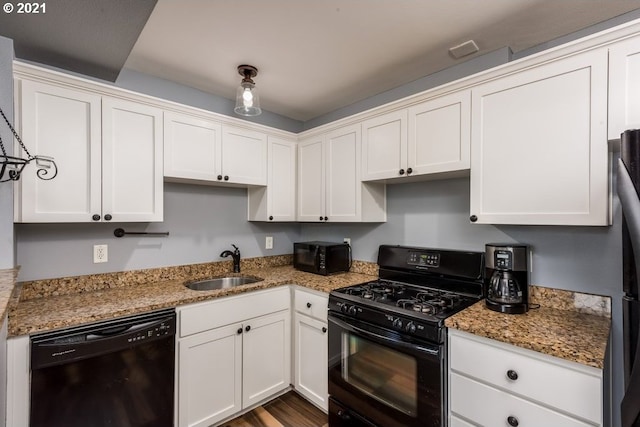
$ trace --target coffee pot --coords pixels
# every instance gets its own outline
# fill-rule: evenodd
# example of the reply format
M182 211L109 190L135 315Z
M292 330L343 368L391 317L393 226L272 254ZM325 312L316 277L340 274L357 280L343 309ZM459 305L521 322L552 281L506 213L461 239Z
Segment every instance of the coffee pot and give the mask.
M486 244L485 249L485 303L488 309L500 312L514 314L523 313L528 310L528 247L524 245L504 244Z

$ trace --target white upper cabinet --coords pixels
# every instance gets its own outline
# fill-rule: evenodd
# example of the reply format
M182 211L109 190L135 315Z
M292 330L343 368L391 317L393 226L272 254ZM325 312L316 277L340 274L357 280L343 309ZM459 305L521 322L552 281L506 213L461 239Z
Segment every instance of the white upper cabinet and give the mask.
M165 137L164 144L164 178L172 178L176 180L187 179L209 181L215 181L221 168L221 143L222 127L219 123L188 115L171 112L165 112L164 119L164 133Z
M361 198L360 169L361 149L360 126L356 125L332 131L325 138L326 174L326 189L324 215L329 217L332 222L357 221L361 220L361 208L360 204Z
M15 222L85 222L108 221L116 222L161 221L163 216L162 175L162 111L156 108L102 96L93 92L63 87L27 80L17 80L17 118L23 138L32 153L53 156L58 167L58 174L52 181L39 180L29 166L17 184Z
M298 165L298 221L327 222L381 222L386 220L386 196L384 184L369 184L361 182L361 145L360 124L337 129L322 135L299 142Z
M268 136L268 142L267 187L248 187L248 220L253 221L296 221L296 155L297 145L294 141Z
M407 109L395 111L364 121L362 125L362 165L363 169L362 180L367 181L395 178L405 174L407 167Z
M163 221L163 187L162 110L153 107L119 99L103 97L102 140L102 203L103 219L109 221L109 215L112 221L125 222Z
M473 88L472 102L471 200L470 205L471 221L496 224L585 225L608 225L607 78L607 49L598 49L574 55L501 77Z
M297 206L298 204L297 217L297 221L323 221L325 212L324 208L325 202L325 169L324 138L321 136L309 139L300 141L298 145L298 165Z
M164 124L165 130L165 168L164 175L169 181L188 182L216 182L233 185L267 185L267 137L265 133L220 124L219 122L201 117L166 111Z
M609 50L609 124L608 139L618 139L624 130L640 128L640 37L635 37L613 44Z
M426 179L435 175L457 171L468 170L470 162L470 91L466 90L428 100L408 108L395 111L367 120L363 122L363 181L398 179L409 177L421 177Z
M471 103L471 90L466 90L430 100L409 108L408 115L409 121L407 174L414 176L466 170L470 168L470 141L471 121L470 117Z
M225 125L222 130L222 170L223 180L241 184L254 185L267 185L267 136L263 133L251 130L243 129Z

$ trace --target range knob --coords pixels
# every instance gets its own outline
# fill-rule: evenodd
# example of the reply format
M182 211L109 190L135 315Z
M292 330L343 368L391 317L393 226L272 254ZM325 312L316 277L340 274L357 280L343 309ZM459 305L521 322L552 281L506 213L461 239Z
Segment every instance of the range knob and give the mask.
M403 325L403 323L401 319L399 318L395 318L397 319L393 320L393 327L398 329L402 329Z
M416 326L413 322L409 322L406 326L405 328L406 332L410 333L412 334L416 332Z
M348 305L343 303L340 308L341 312L346 314L348 311Z
M357 310L355 306L350 306L348 310L348 314L352 316L356 316L357 312Z

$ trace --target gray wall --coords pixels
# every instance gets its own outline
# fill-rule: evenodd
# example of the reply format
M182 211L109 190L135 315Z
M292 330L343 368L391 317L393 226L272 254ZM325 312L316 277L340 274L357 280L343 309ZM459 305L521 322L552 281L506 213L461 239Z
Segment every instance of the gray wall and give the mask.
M350 237L355 259L375 261L378 247L382 243L483 251L485 243L498 242L517 242L531 245L533 252L531 283L542 286L608 296L612 296L612 332L613 402L614 426L620 426L618 407L623 394L621 289L622 281L620 208L616 195L613 200L614 212L613 226L607 227L515 226L498 226L473 224L469 223L470 205L469 178L447 180L387 186L387 203L388 221L382 224L304 224L300 235L303 240L313 240L317 239L342 241L344 237Z
M8 183L0 183L0 269L13 268L15 264L13 213L13 184ZM13 41L4 37L0 37L0 106L13 125L13 89L12 62L14 58ZM13 154L13 137L10 131L2 119L0 117L0 137L1 137L8 155ZM25 170L25 174L33 170L33 166L30 170Z
M164 196L164 223L94 224L16 224L18 243L17 258L22 267L19 274L20 281L188 264L223 260L218 256L224 249L231 249L231 244L237 244L243 257L255 257L291 253L292 242L299 240L299 225L286 223L252 223L247 221L247 198L246 189L165 183ZM114 229L119 227L132 231L169 231L169 237L151 237L129 236L117 239L113 234ZM108 244L108 263L93 264L93 248L94 244ZM274 237L274 248L270 250L263 249L266 235Z

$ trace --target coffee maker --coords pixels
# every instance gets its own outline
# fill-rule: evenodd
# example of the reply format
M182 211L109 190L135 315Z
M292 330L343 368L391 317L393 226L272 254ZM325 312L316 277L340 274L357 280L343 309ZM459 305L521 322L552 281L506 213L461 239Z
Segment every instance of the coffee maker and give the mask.
M525 313L528 309L528 259L529 253L527 245L509 244L485 244L485 301L486 307L492 310L504 313L514 314Z

